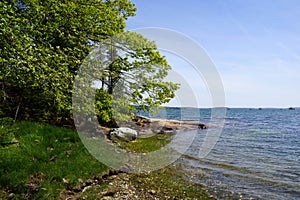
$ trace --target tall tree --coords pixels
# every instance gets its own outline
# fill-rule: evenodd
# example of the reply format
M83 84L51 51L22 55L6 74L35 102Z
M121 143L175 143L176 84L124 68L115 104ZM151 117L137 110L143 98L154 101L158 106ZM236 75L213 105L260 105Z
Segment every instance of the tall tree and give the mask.
M9 0L0 2L0 43L1 47L0 58L0 96L2 103L0 108L4 114L15 118L45 120L66 118L71 117L73 84L75 76L79 73L82 65L88 70L93 69L95 73L90 74L90 84L99 82L101 86L96 95L96 106L98 117L104 121L112 120L122 110L133 109L133 105L147 110L167 102L174 97L174 92L179 86L169 82L164 82L164 79L171 68L164 57L160 55L155 44L138 34L124 31L126 19L134 15L136 8L129 0L50 0L46 1L28 0ZM95 45L99 47L96 51L92 51L92 55L98 59L91 59L91 63L85 67L83 61ZM112 107L118 107L114 115ZM92 66L97 66L94 70Z
M83 64L80 73L79 83L76 85L80 88L75 90L80 101L84 98L90 98L94 94L88 92L94 85L98 88L96 95L96 111L101 120L108 121L116 119L123 119L129 116L136 108L146 110L155 109L162 104L170 101L174 96L175 91L178 89L179 85L174 83L165 81L166 76L171 68L165 57L160 54L154 42L152 42L135 32L125 31L99 43L97 48L92 51ZM83 106L87 111L92 113L93 109L88 105L93 105L93 98L90 102L85 102Z
M82 61L88 54L95 42L119 33L123 31L127 18L134 15L136 10L133 4L127 0L69 0L71 1L58 0L39 1L33 0L10 0L0 2L0 22L1 26L0 33L0 43L1 47L0 60L0 74L2 109L6 115L12 114L15 118L19 115L23 118L44 119L48 120L56 116L69 116L71 111L71 96L73 81L75 76Z

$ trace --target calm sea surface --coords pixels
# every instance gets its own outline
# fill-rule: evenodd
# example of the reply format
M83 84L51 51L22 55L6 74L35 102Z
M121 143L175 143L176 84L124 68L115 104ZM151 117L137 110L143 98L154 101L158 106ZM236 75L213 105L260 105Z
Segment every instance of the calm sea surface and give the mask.
M284 109L243 109L234 108L230 109L226 109L225 123L222 127L222 132L215 146L205 158L199 158L197 153L207 134L207 130L198 130L191 146L177 162L182 164L185 170L191 172L188 178L209 188L212 193L219 199L274 199L287 200L300 199L300 107L294 110ZM157 115L149 117L155 117L171 119L199 121L207 123L211 123L211 109L179 108L168 108ZM142 115L150 116L146 112Z

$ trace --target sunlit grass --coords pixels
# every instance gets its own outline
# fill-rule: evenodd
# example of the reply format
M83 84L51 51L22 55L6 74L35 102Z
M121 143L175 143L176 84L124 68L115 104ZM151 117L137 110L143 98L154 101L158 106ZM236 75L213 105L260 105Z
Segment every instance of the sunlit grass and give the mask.
M138 153L145 153L158 150L164 146L171 142L173 134L155 134L150 137L144 138L137 138L135 141L131 142L118 141L118 143L119 147L127 150L131 152Z
M81 142L76 132L68 129L35 123L27 122L19 122L15 125L19 128L15 133L15 137L18 141L18 145L12 145L0 148L0 175L0 199L5 199L9 197L15 199L22 199L29 195L33 195L37 197L45 197L57 199L62 189L66 187L66 184L74 185L78 184L78 179L84 180L92 177L105 171L107 167L92 157L87 151Z

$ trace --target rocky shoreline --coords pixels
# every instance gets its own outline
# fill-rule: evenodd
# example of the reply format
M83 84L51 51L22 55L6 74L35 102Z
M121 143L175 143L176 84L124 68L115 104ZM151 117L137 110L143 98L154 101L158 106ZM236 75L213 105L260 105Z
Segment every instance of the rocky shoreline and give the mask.
M132 199L132 200L147 199L214 199L212 195L209 195L208 190L200 185L185 180L182 176L182 172L174 167L170 168L164 169L145 174L130 174L115 170L111 170L99 177L94 177L73 188L68 187L60 193L59 199L63 200L68 199L68 200L83 199L98 199L115 200Z
M137 115L130 121L121 121L117 123L120 128L114 128L100 127L101 130L105 135L108 139L113 140L118 139L126 141L131 141L137 138L150 137L155 134L174 134L178 131L190 130L197 129L206 129L213 126L211 125L193 121L185 121L173 120L161 119L149 118L142 116Z
M200 185L185 179L185 171L175 166L170 166L165 168L145 173L139 174L128 173L123 170L118 171L114 170L110 170L105 174L99 177L95 177L81 184L74 188L66 188L60 195L60 199L146 199L214 199L213 196L208 194L208 190ZM162 140L168 140L171 135L176 134L177 131L204 129L209 128L210 125L192 121L185 121L158 119L149 118L142 116L135 116L132 120L128 121L117 122L118 128L99 127L99 131L103 133L106 138L118 145L122 144L126 146L139 146L140 150L146 150L146 146L152 145L150 141L146 138L151 138L162 137ZM136 144L141 142L143 140L142 145Z

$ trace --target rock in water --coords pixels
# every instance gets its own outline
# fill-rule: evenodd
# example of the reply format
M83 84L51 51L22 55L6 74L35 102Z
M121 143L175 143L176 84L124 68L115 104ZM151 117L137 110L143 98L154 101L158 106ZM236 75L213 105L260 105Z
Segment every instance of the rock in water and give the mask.
M121 128L116 128L111 130L109 134L109 139L114 140L116 139L126 141L131 141L136 139L138 135L137 131L126 127L119 127Z

